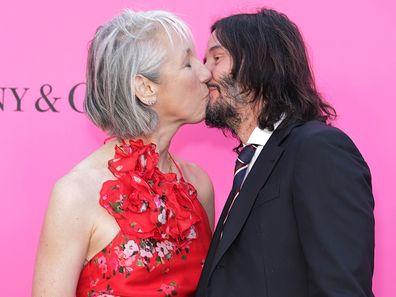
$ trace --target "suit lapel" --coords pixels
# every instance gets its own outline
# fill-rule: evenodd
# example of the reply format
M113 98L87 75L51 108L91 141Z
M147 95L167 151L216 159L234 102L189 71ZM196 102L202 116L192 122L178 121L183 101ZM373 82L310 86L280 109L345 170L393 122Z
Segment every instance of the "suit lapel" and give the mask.
M247 177L237 199L235 201L226 223L226 227L223 231L223 221L228 210L224 208L221 216L218 222L213 240L216 241L216 245L211 246L208 259L210 267L207 278L209 278L215 267L238 235L249 215L256 198L259 191L266 182L272 171L275 165L283 153L283 148L278 145L289 135L293 128L301 124L294 124L282 129L276 130L267 142ZM219 241L220 233L224 231L222 239ZM212 251L213 247L217 251Z
M198 288L198 291L201 291L201 286L206 286L209 280L211 273L213 270L213 261L217 251L220 239L221 233L223 229L223 222L227 214L227 210L232 200L231 193L230 193L223 208L223 210L218 221L209 249L208 254L205 261L204 268L202 272Z

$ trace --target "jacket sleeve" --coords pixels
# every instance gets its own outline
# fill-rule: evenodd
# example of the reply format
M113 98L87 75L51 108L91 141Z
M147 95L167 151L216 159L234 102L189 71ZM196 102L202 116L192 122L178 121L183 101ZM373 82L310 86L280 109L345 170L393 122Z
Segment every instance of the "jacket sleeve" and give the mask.
M344 133L337 129L331 129L314 133L305 139L299 149L293 177L293 200L298 229L307 263L309 272L309 297L355 297L372 296L372 282L374 250L374 218L373 214L374 202L372 194L370 171L362 156L351 140Z

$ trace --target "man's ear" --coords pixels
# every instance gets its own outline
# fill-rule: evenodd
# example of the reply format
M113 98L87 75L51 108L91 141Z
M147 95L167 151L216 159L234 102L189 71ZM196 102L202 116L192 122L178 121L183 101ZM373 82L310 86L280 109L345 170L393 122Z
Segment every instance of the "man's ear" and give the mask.
M157 97L158 85L142 75L139 74L135 76L134 87L135 85L135 94L138 99L144 104L148 106L150 106L154 105L157 101Z

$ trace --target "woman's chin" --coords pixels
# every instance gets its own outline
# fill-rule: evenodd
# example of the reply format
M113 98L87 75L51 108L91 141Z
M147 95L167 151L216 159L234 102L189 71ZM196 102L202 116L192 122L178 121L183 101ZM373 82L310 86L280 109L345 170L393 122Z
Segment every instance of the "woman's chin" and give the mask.
M203 122L204 118L205 117L200 117L202 118L196 119L188 123L189 124L197 124Z
M187 124L197 124L203 122L205 118L205 112L202 112L202 114L198 115L193 118L189 119L186 123Z

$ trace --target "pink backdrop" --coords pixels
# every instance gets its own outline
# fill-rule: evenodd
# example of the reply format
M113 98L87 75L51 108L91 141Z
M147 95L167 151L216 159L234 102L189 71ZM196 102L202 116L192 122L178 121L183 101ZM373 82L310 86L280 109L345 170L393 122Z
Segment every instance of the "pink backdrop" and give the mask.
M396 193L393 186L396 163L393 152L396 142L392 118L396 104L394 89L396 65L395 3L390 1L351 0L347 1L284 0L252 1L235 0L199 1L168 0L158 1L129 1L125 0L101 1L51 1L47 0L31 1L1 1L0 8L0 123L1 135L0 158L0 201L2 208L0 219L1 236L0 275L2 296L24 297L30 295L32 274L36 249L42 221L50 191L54 182L74 165L101 144L105 136L90 124L84 115L72 110L69 100L69 93L74 86L84 80L87 43L97 26L127 7L138 9L163 9L173 11L188 22L196 38L198 54L202 57L209 33L209 25L218 18L234 12L251 11L253 7L269 6L286 13L298 24L308 44L318 84L324 95L337 109L340 119L335 123L352 137L371 167L376 204L376 258L374 288L376 295L382 297L396 296L395 268L396 262L396 241L394 229L396 223ZM221 209L230 186L234 157L231 149L236 141L225 138L220 132L197 125L184 127L174 139L173 152L202 166L211 176L215 185L217 216ZM76 109L81 109L83 90L77 86L73 97ZM53 112L45 99L51 102L59 98L53 106L59 112ZM50 109L40 113L36 108ZM19 107L16 97L20 99Z

